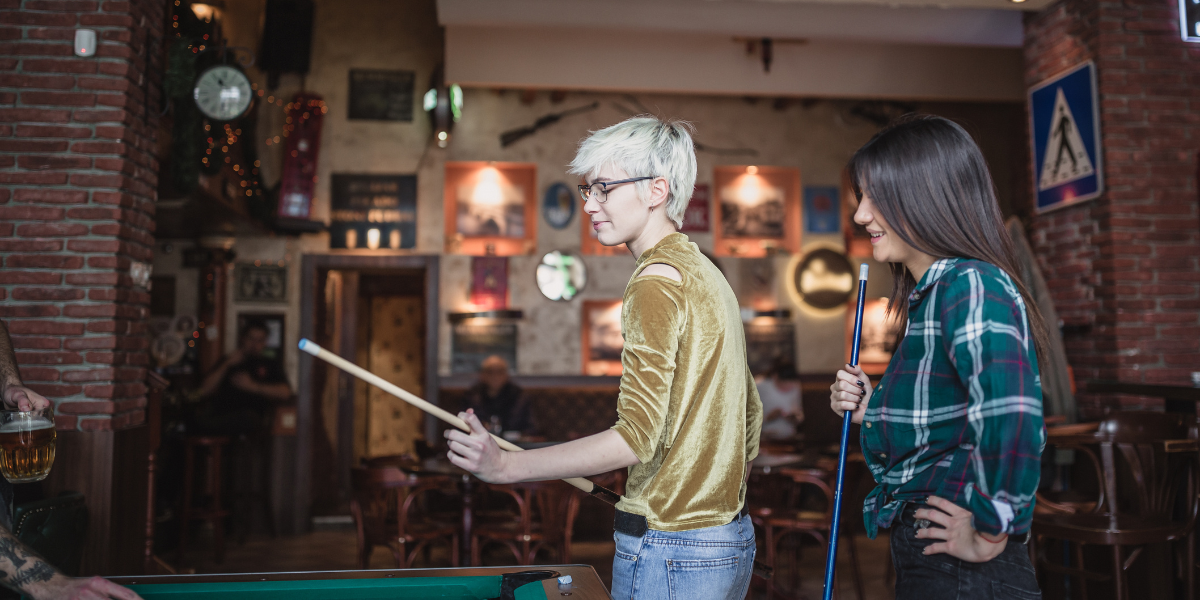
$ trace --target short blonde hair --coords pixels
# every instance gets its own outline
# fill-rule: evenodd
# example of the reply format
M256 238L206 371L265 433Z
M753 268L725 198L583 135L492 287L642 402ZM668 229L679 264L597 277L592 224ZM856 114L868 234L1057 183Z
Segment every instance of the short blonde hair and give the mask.
M586 177L608 165L623 170L630 177L652 176L665 178L670 186L665 213L678 229L682 227L684 215L694 187L697 171L691 123L679 120L665 120L654 116L640 115L594 132L582 141L575 157L569 165L569 173ZM635 183L640 198L645 198L651 182L647 180Z

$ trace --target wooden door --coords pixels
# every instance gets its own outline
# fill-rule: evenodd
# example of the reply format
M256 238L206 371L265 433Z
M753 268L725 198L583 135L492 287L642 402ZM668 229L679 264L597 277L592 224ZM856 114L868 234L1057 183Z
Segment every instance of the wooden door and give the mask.
M415 296L376 296L371 299L370 317L369 370L392 383L420 397L425 397L425 323L424 298ZM371 387L368 394L367 455L372 457L415 453L414 441L423 438L424 419L422 411L377 388Z

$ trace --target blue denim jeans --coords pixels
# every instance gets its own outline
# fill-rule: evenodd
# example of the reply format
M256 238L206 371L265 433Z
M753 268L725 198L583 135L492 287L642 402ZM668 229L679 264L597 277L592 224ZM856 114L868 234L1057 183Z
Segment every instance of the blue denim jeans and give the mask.
M1010 538L1003 552L991 560L983 563L966 562L946 554L923 555L924 548L938 540L915 537L917 528L911 524L905 525L899 518L892 523L890 544L892 556L896 570L895 600L1041 600L1041 595L1028 552L1028 546Z
M749 585L756 550L753 524L748 516L742 516L725 525L680 532L666 532L650 529L640 538L618 532L614 534L616 545L611 592L614 600L656 600L669 598L673 600L739 600L744 598Z

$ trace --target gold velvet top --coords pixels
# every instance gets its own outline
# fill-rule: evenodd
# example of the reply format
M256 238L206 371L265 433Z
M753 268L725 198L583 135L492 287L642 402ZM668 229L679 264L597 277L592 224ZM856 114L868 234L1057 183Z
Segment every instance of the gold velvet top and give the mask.
M682 531L727 524L739 513L745 498L745 464L757 455L763 408L748 367L745 339L737 299L721 272L683 234L673 233L642 254L624 295L622 314L623 349L617 430L641 462L631 467L625 493L617 508L646 517L651 528L662 531ZM680 282L657 275L640 276L651 263L673 266L683 276Z

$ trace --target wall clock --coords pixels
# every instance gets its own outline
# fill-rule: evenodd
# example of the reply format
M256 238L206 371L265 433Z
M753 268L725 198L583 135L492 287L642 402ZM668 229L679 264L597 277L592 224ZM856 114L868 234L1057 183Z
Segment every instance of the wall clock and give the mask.
M219 65L206 70L197 78L194 90L194 99L199 110L208 118L219 121L231 121L243 115L249 107L252 100L252 91L250 82L244 73L238 69L227 65Z

